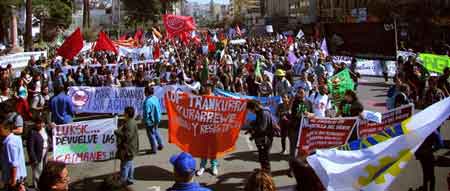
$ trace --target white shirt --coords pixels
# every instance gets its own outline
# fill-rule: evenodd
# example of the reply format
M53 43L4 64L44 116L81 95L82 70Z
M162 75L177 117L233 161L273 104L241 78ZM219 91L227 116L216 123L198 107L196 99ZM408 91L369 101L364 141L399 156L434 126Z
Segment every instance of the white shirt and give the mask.
M326 117L325 112L326 110L331 109L331 105L329 97L326 95L322 95L319 93L313 93L309 98L313 106L313 111L315 116L318 117Z
M48 147L48 136L46 131L45 128L42 128L39 132L43 139L43 146L45 152Z

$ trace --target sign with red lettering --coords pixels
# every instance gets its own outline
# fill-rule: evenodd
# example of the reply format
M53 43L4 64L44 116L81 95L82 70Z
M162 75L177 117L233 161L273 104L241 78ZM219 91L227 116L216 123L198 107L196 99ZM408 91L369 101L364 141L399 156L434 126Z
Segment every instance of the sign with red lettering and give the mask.
M369 136L380 132L387 128L389 128L398 124L412 116L414 112L414 105L410 104L411 105L402 106L386 112L382 114L382 118L381 123L378 123L366 121L361 121L358 128L358 137L361 138L365 138Z
M116 138L113 132L117 129L118 119L116 118L111 118L107 119L102 119L85 121L62 125L57 125L53 130L53 146L54 150L53 155L53 160L63 162L67 164L75 164L90 161L100 161L115 158L116 149Z
M317 149L321 149L334 147L345 144L348 140L350 136L352 131L357 123L357 118L303 118L301 123L299 136L298 147L297 153L308 154L315 151Z
M169 142L175 144L182 150L191 154L196 157L203 158L215 158L220 157L233 150L240 132L241 127L245 121L247 112L246 105L247 100L229 98L214 96L200 96L184 93L179 93L172 91L168 91L165 95L165 104L167 109L169 122Z

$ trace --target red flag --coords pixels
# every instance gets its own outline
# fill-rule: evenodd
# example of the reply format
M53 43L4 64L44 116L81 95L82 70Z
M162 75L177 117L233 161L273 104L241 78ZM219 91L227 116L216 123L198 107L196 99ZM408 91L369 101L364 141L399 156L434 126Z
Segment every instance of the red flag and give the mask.
M155 60L160 58L161 54L160 52L160 48L159 44L155 44L153 48L153 59L155 59Z
M115 45L114 44L108 37L104 32L100 32L97 40L95 44L93 50L96 51L111 51L117 54L118 54L118 51Z
M83 47L83 37L80 28L77 28L74 33L73 33L67 38L59 49L57 49L57 54L61 56L66 59L71 60L80 52Z
M125 34L119 37L120 42L121 41L123 41L127 40L127 34Z
M142 29L138 29L135 34L134 36L134 40L139 43L140 43L143 35L143 33Z
M196 25L194 20L193 17L189 16L166 15L165 15L163 17L163 21L167 32L169 37L172 37L178 35L183 32L189 32L196 29Z
M211 52L215 52L216 50L215 43L211 41L211 38L208 34L207 39L208 51Z
M288 36L287 39L287 43L288 47L292 45L294 42L294 40L292 36Z
M239 27L240 26L236 26L236 32L240 37L242 35L241 31Z
M180 33L179 38L180 36L180 40L186 45L189 44L189 36L188 38L189 34L190 33L185 32L181 32L183 33Z

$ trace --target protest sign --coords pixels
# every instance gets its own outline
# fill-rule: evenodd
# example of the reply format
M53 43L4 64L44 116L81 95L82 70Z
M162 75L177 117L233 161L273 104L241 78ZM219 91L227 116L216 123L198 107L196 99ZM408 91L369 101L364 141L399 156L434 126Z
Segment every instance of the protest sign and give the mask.
M347 90L353 90L355 85L354 81L351 78L349 69L346 69L331 77L328 81L328 90L332 98L334 104L338 103L342 100L344 95Z
M301 123L298 142L297 147L298 148L297 153L310 153L318 149L329 148L345 144L348 140L354 127L356 126L357 122L357 118L303 118Z
M200 96L184 93L179 93L170 91L165 94L165 103L168 114L169 132L169 142L175 144L182 150L191 154L195 157L206 158L215 158L220 157L233 150L236 142L239 135L240 129L245 120L246 111L246 100L212 96Z
M53 155L53 160L63 162L69 164L74 164L91 161L101 161L115 158L116 149L116 139L114 132L117 128L118 122L118 118L111 118L107 119L102 119L85 121L62 125L57 125L53 130L53 146L54 150Z
M163 113L166 113L166 109L164 99L164 95L167 94L165 93L170 91L173 92L179 92L192 93L197 92L201 89L200 88L199 86L195 87L187 85L183 85L178 84L174 85L170 85L158 86L154 86L154 95L159 99Z
M257 100L265 107L270 109L271 113L275 115L279 104L281 104L282 101L280 96L260 97L241 95L236 93L228 92L224 90L219 89L215 89L214 92L215 95L220 96L229 97L238 99ZM252 113L248 113L246 118L247 120L246 124L251 121L252 121L256 120L256 116Z
M358 137L361 138L365 138L372 135L380 132L397 124L398 124L412 116L414 112L414 105L410 104L412 105L408 105L393 109L384 113L382 113L382 118L381 123L377 123L366 121L361 121L358 128Z
M332 23L328 24L325 24L325 35L330 55L343 56L354 56L360 58L372 59L395 60L397 55L396 48L396 32L394 24L376 23Z
M97 87L76 86L69 87L68 96L71 97L73 103L77 112L84 113L108 113L123 114L125 107L130 106L134 108L137 113L142 114L143 106L143 102L145 97L144 92L144 88L134 87L125 87L121 88L111 87Z
M423 65L428 71L437 73L442 74L444 69L447 67L450 67L450 59L448 56L444 55L438 55L422 53L418 55L420 59L423 63Z

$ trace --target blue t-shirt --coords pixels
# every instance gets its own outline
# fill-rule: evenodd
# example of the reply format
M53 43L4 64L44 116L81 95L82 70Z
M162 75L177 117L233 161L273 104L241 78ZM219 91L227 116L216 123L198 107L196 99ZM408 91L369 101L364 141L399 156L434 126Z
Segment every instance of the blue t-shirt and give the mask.
M16 180L24 179L27 175L26 167L25 162L24 151L21 137L18 136L11 133L11 134L6 137L3 141L3 146L2 150L4 151L1 155L0 160L2 172L2 181L7 182L8 182L11 176L10 171L11 168L16 167L17 171Z

